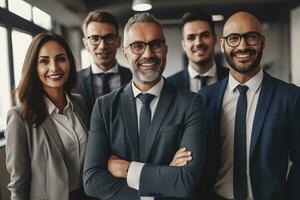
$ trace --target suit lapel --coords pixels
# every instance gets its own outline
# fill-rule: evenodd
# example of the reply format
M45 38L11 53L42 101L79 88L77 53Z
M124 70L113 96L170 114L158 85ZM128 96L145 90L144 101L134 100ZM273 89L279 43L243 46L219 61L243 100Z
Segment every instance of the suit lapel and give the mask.
M217 73L217 77L218 81L222 80L222 79L227 77L229 74L229 69L224 67L218 66L216 67Z
M182 73L183 78L182 76L183 80L183 82L179 84L183 84L183 88L187 90L190 90L189 76L188 67L186 67L183 74Z
M122 67L118 65L118 69L120 74L121 85L120 83L121 86L127 84L129 81L130 83L131 77L129 73L128 75L128 72Z
M88 73L84 76L82 80L83 84L83 92L84 92L86 97L88 98L89 102L90 105L93 106L93 103L95 100L93 88L93 84L92 75L91 67L89 67Z
M88 128L89 130L88 123L87 125L88 120L86 115L81 108L79 103L81 103L76 101L76 100L71 99L73 105L75 109L74 108L74 112L83 126L87 133Z
M224 94L226 90L228 83L228 78L225 78L217 83L216 87L216 93L213 93L212 97L211 98L212 103L211 110L207 111L212 113L212 118L209 118L209 126L212 130L211 136L213 141L217 142L215 143L213 148L215 151L211 152L214 160L216 161L216 171L220 169L221 167L222 144L221 137L221 117L222 109ZM207 102L208 105L211 102Z
M227 87L228 82L228 78L226 78L218 83L219 85L218 84L219 89L217 89L218 92L214 95L216 95L213 99L213 107L212 105L213 112L213 116L214 122L219 122L221 121L221 113L223 101L224 94ZM220 122L218 125L218 127L220 127ZM220 132L220 130L216 130L219 132Z
M272 79L268 74L264 72L264 75L261 87L260 95L258 100L257 107L255 113L252 131L251 141L250 148L250 159L251 159L260 134L261 133L261 129L270 106L275 86Z
M139 139L138 132L137 116L135 100L133 96L133 93L131 84L130 83L124 88L124 92L122 93L121 100L122 107L123 117L125 124L126 133L129 139L129 141L131 148L133 152L134 158L136 161L139 160L139 146L138 137Z
M146 161L149 161L153 146L160 128L163 121L168 111L169 107L175 96L176 88L172 86L166 81L165 81L157 107L153 117L152 122L147 135L146 155Z
M60 137L57 132L53 123L53 122L49 116L48 116L42 124L43 128L45 129L45 133L46 133L48 140L49 138L49 144L50 142L51 146L54 146L54 148L57 153L62 160L66 160L64 158L64 154L65 150L63 146L63 144L60 138Z

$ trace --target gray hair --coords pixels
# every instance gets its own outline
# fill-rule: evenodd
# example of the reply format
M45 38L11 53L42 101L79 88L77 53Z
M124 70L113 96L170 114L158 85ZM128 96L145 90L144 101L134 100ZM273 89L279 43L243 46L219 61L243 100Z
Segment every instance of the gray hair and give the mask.
M124 28L124 37L123 44L125 48L128 44L127 45L128 32L131 26L136 23L153 23L157 24L160 28L163 33L163 31L162 27L159 21L151 14L147 12L141 12L143 13L138 13L133 16L130 18L129 19Z

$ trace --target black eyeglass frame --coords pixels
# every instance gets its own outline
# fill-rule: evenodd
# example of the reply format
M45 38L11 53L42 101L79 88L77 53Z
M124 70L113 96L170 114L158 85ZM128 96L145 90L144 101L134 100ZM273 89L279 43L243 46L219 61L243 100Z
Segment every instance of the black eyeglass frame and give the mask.
M111 45L115 44L116 40L116 38L119 36L116 34L110 33L103 36L95 34L97 35L95 35L87 36L87 40L88 39L90 44L95 46L100 44L102 40L103 40L105 44ZM93 43L91 40L92 37L96 37L100 39L98 40L100 41ZM111 42L108 40L111 39ZM108 38L111 37L113 38Z
M247 45L252 46L254 46L258 44L259 42L263 37L264 36L260 33L253 31L252 32L248 32L243 34L233 33L223 37L221 38L225 40L228 46L232 47L236 47L240 45L242 39L243 37ZM228 38L232 36L238 36L239 38L238 42L234 45L230 44L230 42L228 42ZM247 41L247 36L253 35L253 34L257 36L257 41L256 39L255 43L249 43L248 39Z
M139 41L135 41L131 43L126 47L124 48L129 48L129 46L132 52L133 53L137 55L141 55L145 52L147 44L148 46L149 44L150 50L154 53L161 53L166 46L166 41L163 39L156 39L152 40L148 42ZM136 44L142 44L143 46L143 50L138 53L134 50L133 45L135 45ZM153 45L151 45L155 43L156 42L160 42L161 44L161 48L157 50L153 49Z

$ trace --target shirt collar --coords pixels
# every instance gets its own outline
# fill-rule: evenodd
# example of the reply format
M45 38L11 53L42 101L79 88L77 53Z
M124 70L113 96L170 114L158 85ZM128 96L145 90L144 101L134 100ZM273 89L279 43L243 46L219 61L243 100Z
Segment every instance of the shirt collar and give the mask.
M46 104L46 107L48 111L48 112L50 116L53 112L58 113L59 113L59 110L53 103L49 98L44 95L44 99ZM67 102L67 104L64 109L64 111L69 108L73 110L73 108L74 108L72 103L68 95L68 94L65 93L65 97Z
M93 62L92 61L91 66L92 74L107 73L118 73L118 63L117 63L109 70L104 72L101 68L100 68Z
M210 77L211 78L216 77L216 65L214 61L213 64L211 68L205 73L204 74L200 74L190 65L188 65L188 71L191 78L194 78L199 75L204 76Z
M164 78L162 77L160 81L149 90L147 92L143 92L136 87L133 81L132 81L131 85L132 83L132 87L134 98L135 98L141 93L147 93L155 95L157 97L159 97L164 84Z
M259 89L261 85L263 78L263 72L261 68L260 71L253 77L246 82L247 83L242 84L248 86L250 92L256 93ZM241 84L239 83L229 72L229 76L228 85L230 91L234 92L235 88L239 85Z

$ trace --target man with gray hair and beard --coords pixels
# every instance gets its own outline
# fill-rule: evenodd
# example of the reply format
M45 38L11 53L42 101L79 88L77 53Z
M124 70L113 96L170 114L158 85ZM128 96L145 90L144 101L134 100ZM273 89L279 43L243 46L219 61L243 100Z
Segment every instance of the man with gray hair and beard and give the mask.
M155 199L196 199L195 195L198 182L204 165L206 146L206 120L200 96L187 91L181 91L164 79L162 75L166 64L167 47L162 27L155 17L148 13L139 13L130 18L124 29L124 55L130 65L134 77L130 83L107 95L98 98L93 109L89 136L84 167L84 184L85 190L88 195L103 199L118 200L146 200Z

